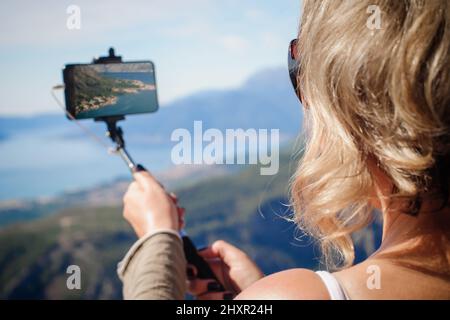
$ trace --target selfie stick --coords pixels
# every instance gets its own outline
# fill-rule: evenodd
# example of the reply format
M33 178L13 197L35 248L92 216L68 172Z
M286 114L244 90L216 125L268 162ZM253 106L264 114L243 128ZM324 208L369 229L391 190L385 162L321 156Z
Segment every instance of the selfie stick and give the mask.
M218 291L225 291L224 287L218 279L208 264L199 254L194 244L188 236L182 232L183 248L187 262L195 266L197 270L196 278L205 279L215 279L219 286ZM132 173L136 172L137 166L128 153L125 148L125 142L123 138L123 132L121 128L117 126L117 122L126 118L123 116L112 116L108 117L101 117L93 119L96 121L101 121L107 123L107 134L116 145L115 151L118 153L125 162ZM119 56L115 56L114 49L110 47L109 52L109 56L105 57L101 57L93 60L93 64L117 63L121 63L123 59Z
M125 148L125 142L123 138L123 130L117 126L117 122L126 118L123 116L111 116L107 117L101 117L93 119L96 121L101 121L106 123L107 127L107 135L116 145L115 152L118 153L132 173L134 173L136 168L136 164L132 159ZM93 60L93 64L99 64L122 63L122 56L115 56L114 48L109 48L109 55L105 57L100 57Z

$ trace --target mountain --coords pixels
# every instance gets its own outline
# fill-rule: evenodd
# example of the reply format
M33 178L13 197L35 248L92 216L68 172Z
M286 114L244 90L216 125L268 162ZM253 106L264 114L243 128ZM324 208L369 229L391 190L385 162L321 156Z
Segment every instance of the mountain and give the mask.
M136 239L131 229L122 218L121 205L85 206L81 200L77 206L66 207L59 212L37 220L10 225L0 230L0 299L121 299L121 285L115 271L117 263ZM230 175L210 178L185 187L180 187L177 192L181 206L186 207L187 231L198 246L206 245L217 239L227 240L245 250L267 274L293 267L319 268L318 252L313 240L296 231L294 225L284 219L290 213L286 197L289 178L294 167L294 163L288 154L283 154L280 160L280 173L275 176L261 176L257 166ZM365 258L379 245L381 226L376 222L356 236L358 260ZM73 263L81 267L81 290L67 290L66 285L66 268Z
M127 141L131 143L170 144L170 136L173 130L180 128L191 130L194 120L201 120L205 129L214 128L221 130L232 128L280 129L281 136L293 138L299 131L300 125L302 119L301 108L290 83L288 73L285 68L272 68L258 72L248 79L241 87L233 89L204 91L180 99L161 107L159 111L153 114L128 116L126 121L121 122ZM62 112L58 114L48 114L29 117L0 117L0 137L11 138L18 134L32 134L38 131L48 131L57 128L67 128L64 134L71 138L86 139L82 132L74 129ZM83 124L102 135L106 127L90 121L83 121Z
M286 68L274 68L258 72L237 88L199 92L162 106L157 113L130 116L119 124L123 129L127 147L134 160L146 166L154 172L166 170L172 166L171 151L177 142L171 141L171 136L175 129L186 129L192 134L194 130L194 121L201 120L204 133L208 128L214 128L225 134L225 129L279 129L281 145L297 136L302 120L301 106L296 98ZM97 143L74 123L66 118L62 110L55 114L46 114L28 117L0 117L0 152L1 156L0 165L0 200L23 199L31 199L43 196L53 196L69 190L79 190L106 183L120 176L126 176L128 172L121 162L105 153L105 149ZM83 120L78 123L92 130L104 143L111 144L104 136L106 127L104 123L97 123L91 120Z

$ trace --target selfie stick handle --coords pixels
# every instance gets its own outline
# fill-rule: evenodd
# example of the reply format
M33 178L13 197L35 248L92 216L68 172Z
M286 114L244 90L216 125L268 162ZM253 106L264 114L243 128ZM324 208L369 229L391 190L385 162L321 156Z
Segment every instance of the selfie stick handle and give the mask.
M121 157L125 162L132 173L134 173L136 169L136 165L124 147L120 147L116 149L119 154Z

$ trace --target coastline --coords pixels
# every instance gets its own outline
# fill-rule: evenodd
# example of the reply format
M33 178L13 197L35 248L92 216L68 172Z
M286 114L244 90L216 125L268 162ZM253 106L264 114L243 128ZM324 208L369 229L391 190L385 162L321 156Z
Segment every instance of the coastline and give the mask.
M82 112L86 112L94 110L98 110L104 107L116 104L118 100L118 95L124 94L135 94L141 91L147 91L156 90L156 86L152 84L146 84L139 80L119 80L130 85L130 87L118 88L112 88L112 92L117 95L103 96L96 96L89 100L88 101L84 100L79 105L75 107L75 113L77 114Z

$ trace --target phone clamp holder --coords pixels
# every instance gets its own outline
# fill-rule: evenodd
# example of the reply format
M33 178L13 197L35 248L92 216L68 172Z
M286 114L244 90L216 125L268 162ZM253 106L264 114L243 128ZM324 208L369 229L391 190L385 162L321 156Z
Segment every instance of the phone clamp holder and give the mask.
M108 56L107 56L96 58L93 59L93 63L96 64L101 64L118 63L122 63L122 58L121 56L117 56L115 55L115 51L113 47L110 47L108 51Z

